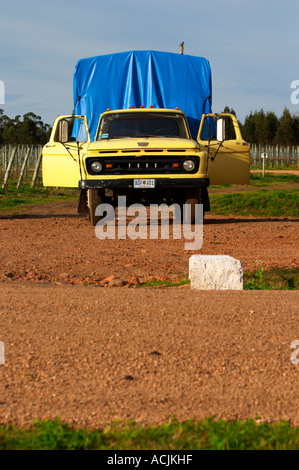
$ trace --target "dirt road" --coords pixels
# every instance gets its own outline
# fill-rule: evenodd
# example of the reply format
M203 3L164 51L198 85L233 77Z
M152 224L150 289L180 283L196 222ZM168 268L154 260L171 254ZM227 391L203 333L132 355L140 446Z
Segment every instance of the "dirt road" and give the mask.
M76 425L96 427L116 419L130 419L147 424L164 422L174 416L179 420L204 418L213 415L217 418L244 419L257 416L264 420L290 419L293 424L299 425L298 386L299 365L291 363L291 343L298 338L298 292L287 291L241 292L202 292L190 290L190 285L178 288L133 288L138 281L153 278L180 279L188 276L188 262L192 252L184 251L184 240L98 240L87 219L76 214L76 201L27 208L17 217L1 216L0 323L0 340L5 344L5 364L0 365L0 423L14 422L21 426L30 425L34 419L55 419L58 415ZM204 241L201 253L230 255L243 261L245 270L252 270L257 260L264 266L298 267L298 231L295 219L266 219L218 217L208 215L204 227ZM101 287L109 285L104 280L107 276L118 282L125 287Z
M145 281L154 277L161 279L180 279L188 276L188 265L190 256L197 253L208 254L225 254L241 260L246 271L252 271L257 261L264 266L298 267L298 220L292 219L229 217L207 215L204 226L203 245L201 251L185 251L184 239L156 240L130 240L100 240L96 237L94 228L90 224L85 216L77 216L76 209L77 201L27 207L19 216L1 219L1 247L0 260L1 266L0 281L19 280L24 279L40 283L53 282L76 284L94 282L98 283L106 277L113 276L126 282L133 278L139 277Z
M58 415L77 426L97 427L115 420L133 420L139 423L162 423L175 417L179 420L200 419L213 415L217 418L235 419L258 418L265 421L289 420L299 426L298 387L299 366L291 363L291 342L298 338L298 292L253 292L193 292L189 287L164 289L147 288L135 289L40 285L30 286L17 282L1 285L1 339L5 345L5 364L0 366L0 423L13 421L21 426L30 425L34 419L55 419Z

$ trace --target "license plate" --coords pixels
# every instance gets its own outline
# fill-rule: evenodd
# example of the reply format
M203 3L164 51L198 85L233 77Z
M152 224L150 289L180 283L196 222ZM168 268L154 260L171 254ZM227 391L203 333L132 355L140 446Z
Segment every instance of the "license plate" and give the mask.
M155 180L153 179L134 179L134 188L155 188Z

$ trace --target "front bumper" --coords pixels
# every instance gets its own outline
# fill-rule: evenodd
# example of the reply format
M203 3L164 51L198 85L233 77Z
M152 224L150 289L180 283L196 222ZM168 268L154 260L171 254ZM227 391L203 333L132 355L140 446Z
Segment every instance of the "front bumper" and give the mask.
M167 178L155 178L155 189L170 188L204 188L208 187L210 183L208 178L177 178L173 179ZM106 188L113 189L124 188L129 189L133 189L134 178L128 178L124 179L107 179L103 180L99 179L85 180L79 180L79 189ZM138 178L141 179L148 179L146 178Z

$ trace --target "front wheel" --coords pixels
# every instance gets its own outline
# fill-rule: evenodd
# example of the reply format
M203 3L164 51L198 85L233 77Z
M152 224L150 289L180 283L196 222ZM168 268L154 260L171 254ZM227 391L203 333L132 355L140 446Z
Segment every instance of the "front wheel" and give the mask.
M96 216L95 214L97 206L103 203L105 194L104 195L104 190L100 189L96 189L92 188L93 189L88 189L87 195L88 199L89 219L89 220L94 227L101 218L100 216Z
M186 198L184 204L190 207L185 207L185 212L182 207L182 221L186 223L193 224L197 221L196 212L198 209L197 205L202 204L203 204L203 216L204 218L205 210L205 206L203 198L203 193L202 189L193 190L190 194L186 195Z

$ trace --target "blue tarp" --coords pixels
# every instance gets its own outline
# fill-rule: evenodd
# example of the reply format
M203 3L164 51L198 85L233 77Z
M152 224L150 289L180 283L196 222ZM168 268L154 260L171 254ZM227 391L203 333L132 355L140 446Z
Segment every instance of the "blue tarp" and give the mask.
M127 109L131 106L139 107L142 105L147 108L152 105L156 108L173 108L178 107L186 114L193 138L196 139L202 113L211 113L211 71L209 62L206 58L156 51L130 51L88 58L79 60L75 66L73 86L74 102L74 112L78 115L86 115L90 133L91 140L94 140L100 114L109 109ZM78 132L78 128L74 128L74 137Z

